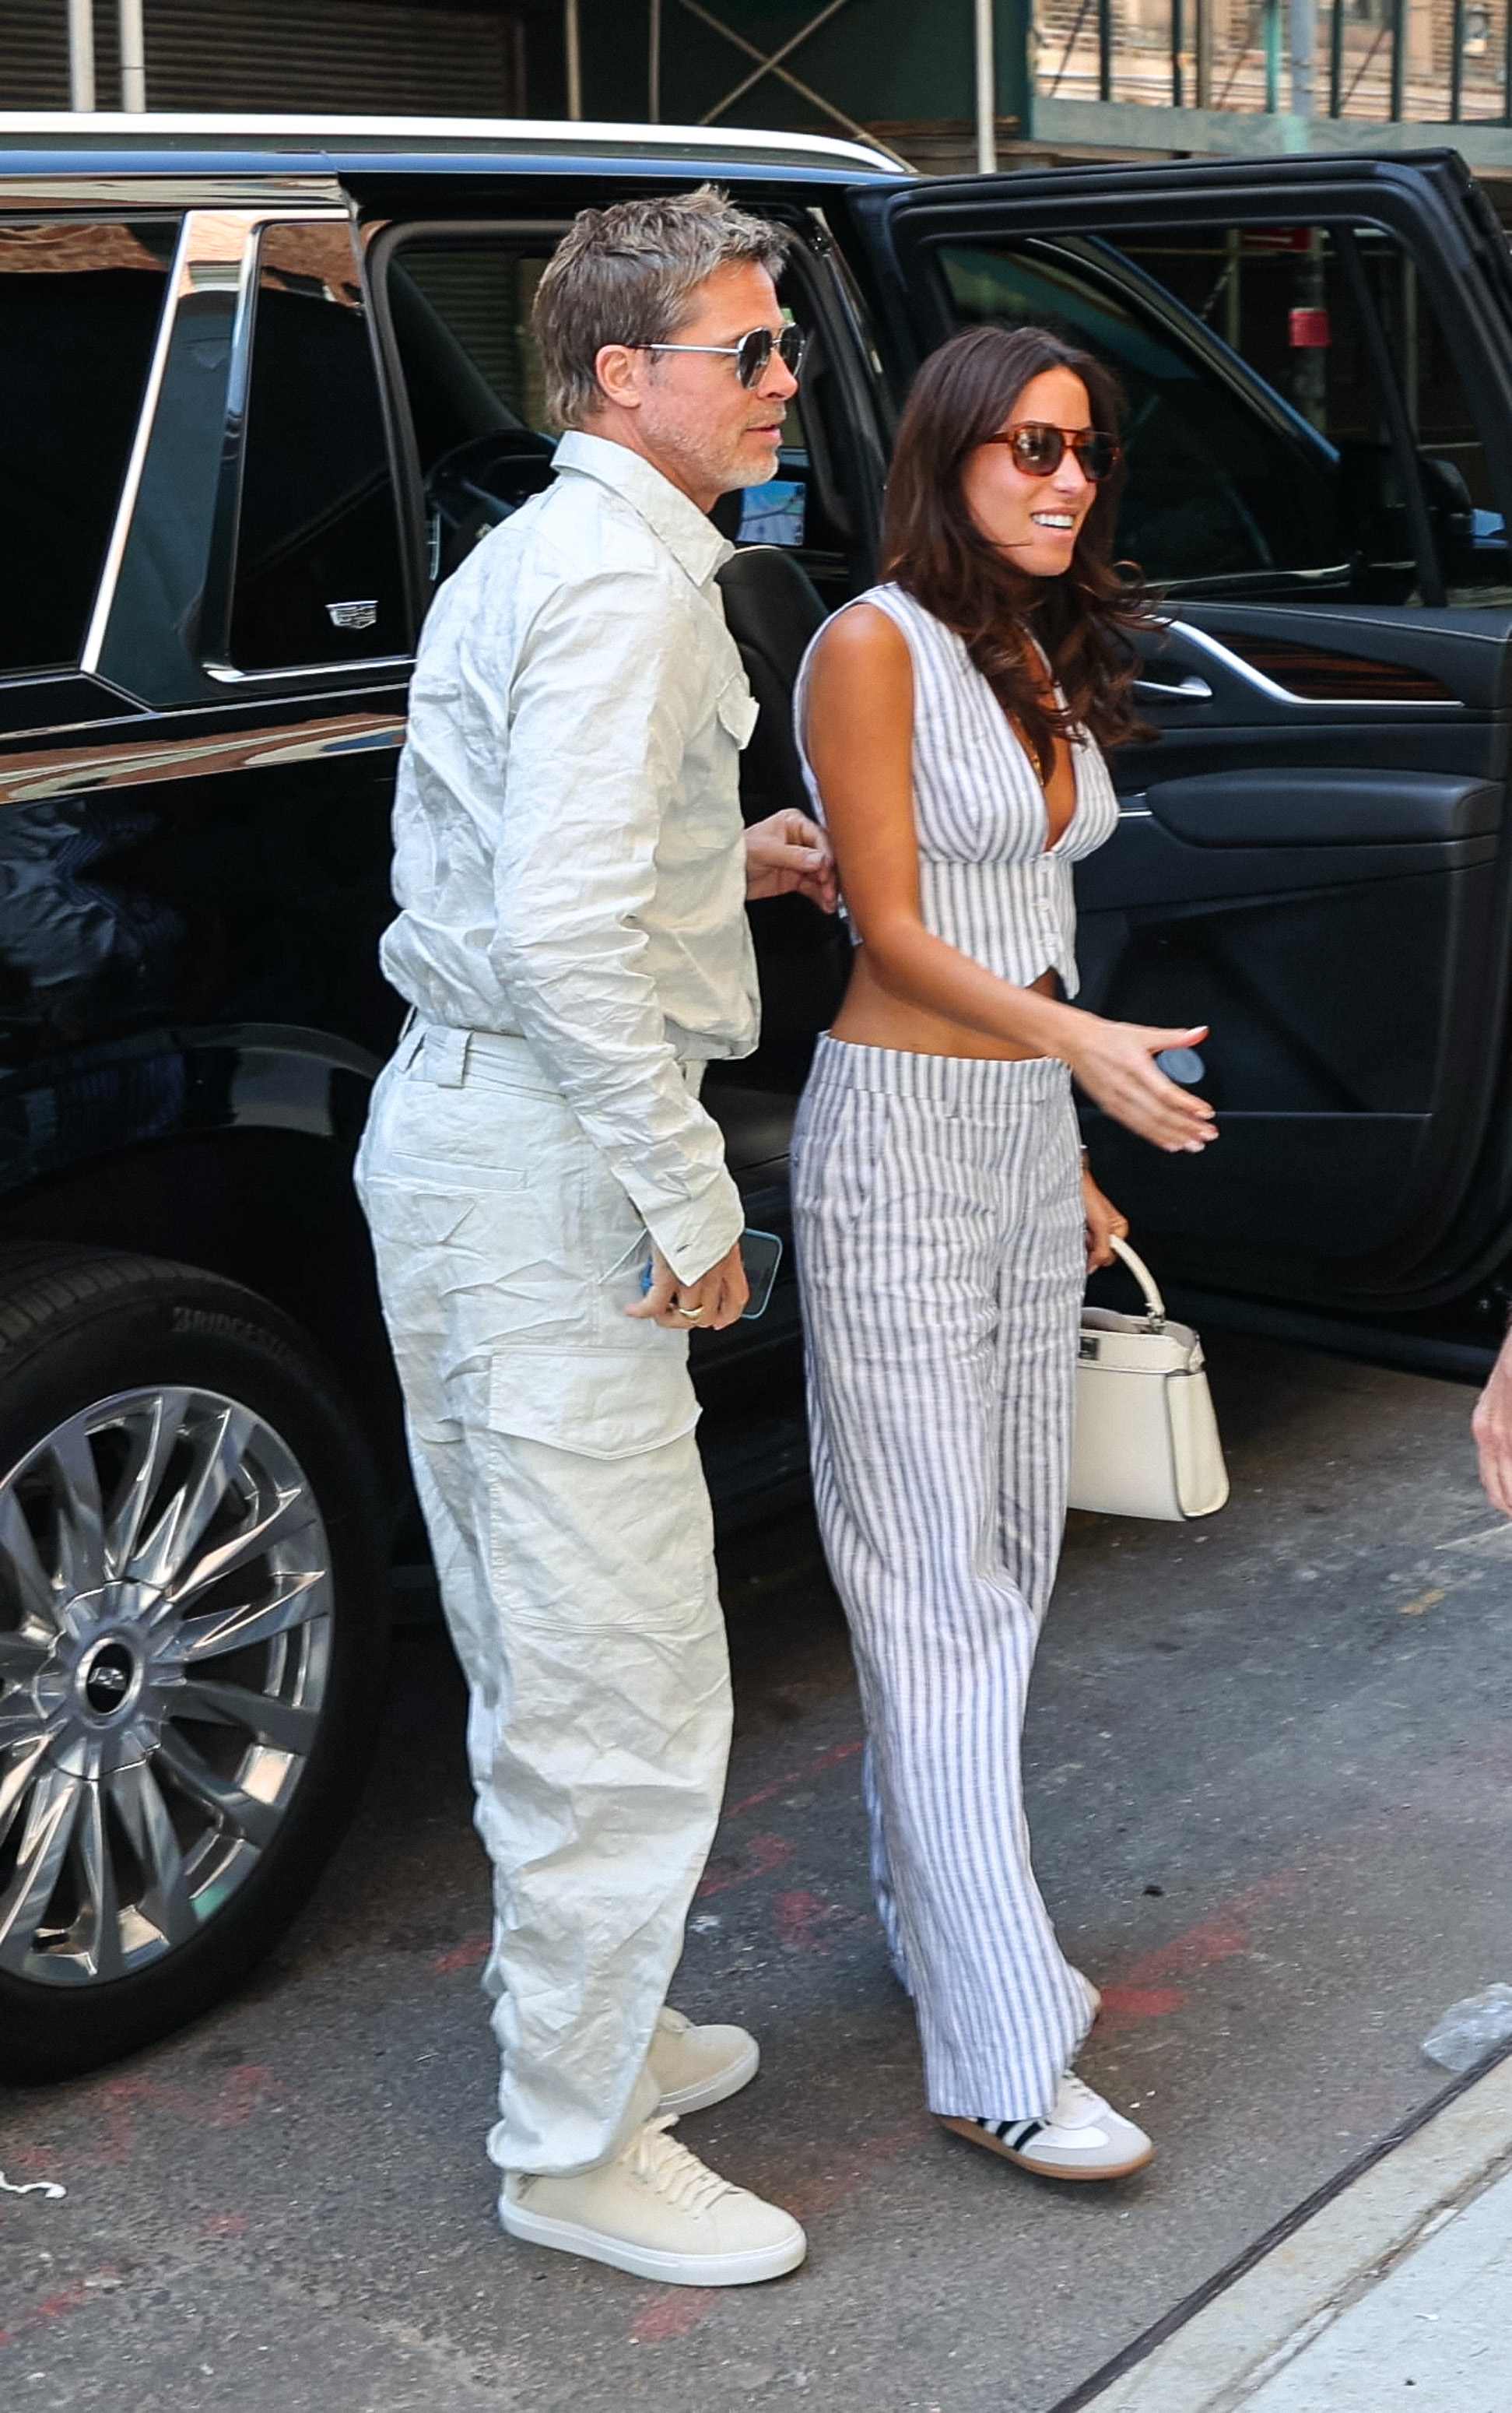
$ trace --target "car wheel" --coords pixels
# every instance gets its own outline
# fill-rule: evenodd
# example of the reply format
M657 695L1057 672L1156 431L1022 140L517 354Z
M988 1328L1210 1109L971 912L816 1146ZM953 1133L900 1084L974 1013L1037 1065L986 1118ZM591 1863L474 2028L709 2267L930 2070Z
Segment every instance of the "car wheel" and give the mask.
M386 1631L385 1527L353 1416L312 1344L266 1300L196 1268L132 1257L52 1252L0 1270L0 2075L31 2082L83 2070L151 2040L200 2012L245 1977L312 1889L356 1799L381 1685Z

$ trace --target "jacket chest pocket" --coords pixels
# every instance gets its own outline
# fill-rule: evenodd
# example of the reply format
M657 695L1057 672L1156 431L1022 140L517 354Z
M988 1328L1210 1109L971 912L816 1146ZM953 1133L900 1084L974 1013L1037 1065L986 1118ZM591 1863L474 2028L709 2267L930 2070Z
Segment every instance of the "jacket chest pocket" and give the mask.
M755 728L759 710L741 673L727 678L717 696L714 715L703 724L684 756L682 801L668 817L658 851L664 863L674 864L717 852L727 852L739 844L742 826L739 797L739 759Z
M727 679L715 703L719 724L740 750L743 750L749 742L757 720L759 708L742 673Z

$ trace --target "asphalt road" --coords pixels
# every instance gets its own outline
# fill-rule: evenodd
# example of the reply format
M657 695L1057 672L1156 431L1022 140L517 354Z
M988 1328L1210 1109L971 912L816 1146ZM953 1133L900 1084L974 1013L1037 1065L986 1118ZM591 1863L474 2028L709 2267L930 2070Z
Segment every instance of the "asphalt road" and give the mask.
M923 2115L915 2037L869 1909L858 1783L859 1719L843 1629L806 1519L794 1515L727 1555L741 1723L726 1816L673 1999L691 2013L749 2023L766 2053L757 2083L684 2131L716 2167L791 2205L810 2228L811 2261L785 2282L728 2293L665 2290L500 2238L484 2150L493 2068L477 1982L488 1902L462 1765L462 1690L437 1630L402 1634L380 1755L363 1812L305 1918L250 1993L166 2046L87 2081L0 2099L0 2169L65 2183L64 2201L0 2197L0 2393L7 2406L305 2413L601 2413L643 2402L663 2413L721 2413L754 2403L858 2413L1041 2413L1444 2081L1418 2047L1442 2007L1512 1970L1512 1907L1505 1881L1512 1807L1512 1541L1476 1489L1464 1389L1219 1338L1214 1382L1235 1482L1231 1507L1201 1528L1074 1517L1031 1707L1027 1757L1037 1867L1069 1951L1106 1991L1107 2008L1081 2066L1158 2139L1152 2169L1117 2188L1052 2189L942 2134Z

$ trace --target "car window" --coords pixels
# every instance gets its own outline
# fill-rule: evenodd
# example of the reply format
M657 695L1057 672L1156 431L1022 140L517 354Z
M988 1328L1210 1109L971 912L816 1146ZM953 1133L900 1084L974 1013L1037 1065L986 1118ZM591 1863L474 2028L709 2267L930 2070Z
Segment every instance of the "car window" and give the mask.
M427 470L451 447L493 426L509 425L545 432L544 379L530 320L535 291L550 252L521 252L494 240L405 242L389 272L389 289L422 467Z
M530 318L536 292L556 238L419 226L380 237L373 259L408 407L415 459L424 498L429 577L443 580L494 525L550 482L556 435L547 424L544 377ZM843 473L847 427L843 401L820 341L811 341L800 398L788 412L774 477L761 487L723 496L712 515L723 533L739 544L777 544L794 552L829 600L840 601L855 589L855 532ZM812 313L801 281L788 275L779 287L785 308L808 324Z
M77 662L113 526L160 319L177 228L173 221L132 219L87 223L37 220L0 224L0 518L5 554L0 586L0 675Z
M334 222L272 226L261 239L242 460L228 651L237 668L257 671L403 654L408 646L393 487L374 363L348 228Z
M448 576L490 528L549 482L555 438L545 427L544 377L530 323L532 301L553 244L532 249L505 234L418 230L382 244L374 263L408 408L409 432L424 500L428 576L433 583Z
M1413 266L1385 229L1287 227L1182 229L1113 244L1075 237L944 249L941 265L959 320L1047 325L1112 364L1125 392L1127 477L1120 511L1118 549L1173 595L1418 603L1424 600L1403 477L1411 441L1446 600L1459 603L1507 601L1507 554L1477 430L1431 304Z

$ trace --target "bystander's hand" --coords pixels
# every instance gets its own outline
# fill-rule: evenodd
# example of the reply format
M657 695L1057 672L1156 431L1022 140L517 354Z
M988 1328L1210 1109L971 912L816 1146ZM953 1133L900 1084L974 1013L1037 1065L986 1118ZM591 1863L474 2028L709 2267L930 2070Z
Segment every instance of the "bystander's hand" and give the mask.
M817 823L795 808L786 808L745 829L748 901L793 893L801 894L827 911L836 910L838 894L833 857L827 835Z
M1473 1414L1472 1428L1478 1452L1480 1479L1491 1502L1505 1514L1512 1517L1512 1336L1510 1334Z
M652 1320L665 1328L683 1331L722 1330L737 1321L749 1300L749 1289L738 1242L722 1259L696 1281L681 1282L659 1251L653 1249L653 1281L644 1297L625 1310L626 1315L639 1320Z

